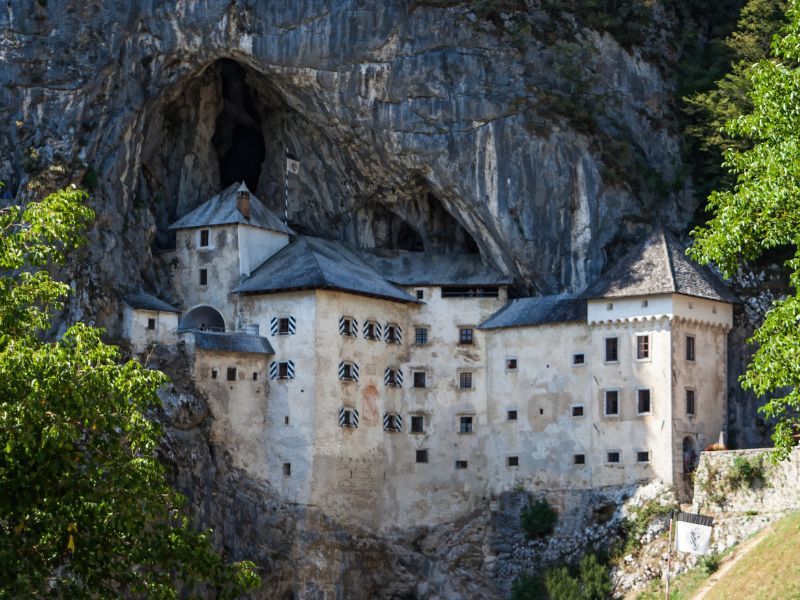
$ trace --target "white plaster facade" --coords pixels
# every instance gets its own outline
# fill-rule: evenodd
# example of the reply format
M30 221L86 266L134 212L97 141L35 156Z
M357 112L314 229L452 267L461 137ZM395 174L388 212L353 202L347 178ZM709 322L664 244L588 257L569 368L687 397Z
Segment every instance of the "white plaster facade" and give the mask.
M122 321L122 332L123 338L129 341L133 352L138 354L143 352L153 344L171 345L178 341L178 314L174 312L135 308L124 302Z

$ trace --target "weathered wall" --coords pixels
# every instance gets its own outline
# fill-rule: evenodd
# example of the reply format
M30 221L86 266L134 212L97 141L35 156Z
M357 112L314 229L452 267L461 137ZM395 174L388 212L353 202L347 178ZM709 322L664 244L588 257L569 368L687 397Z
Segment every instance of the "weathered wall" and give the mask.
M138 309L134 309L123 303L122 334L124 339L128 340L134 353L141 353L150 345L155 343L168 345L177 343L178 314L173 313ZM155 320L155 329L148 329L148 322L151 318Z

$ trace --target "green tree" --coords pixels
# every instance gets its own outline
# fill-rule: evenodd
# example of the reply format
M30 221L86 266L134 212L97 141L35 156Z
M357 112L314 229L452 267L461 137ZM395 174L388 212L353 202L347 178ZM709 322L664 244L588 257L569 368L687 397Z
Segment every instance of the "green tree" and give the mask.
M46 270L83 242L82 232L93 218L82 191L70 188L24 207L12 206L0 210L0 597L121 597L132 594L153 597L176 597L178 588L200 590L202 585L221 596L233 596L259 583L251 562L229 564L213 550L208 533L197 533L180 510L183 499L165 482L164 469L155 457L161 429L149 416L157 403L156 389L166 381L165 376L133 362L121 363L117 349L101 342L101 331L82 324L73 325L57 341L48 341L44 334L51 326L51 315L61 307L69 286L52 279Z
M797 0L790 0L787 14L788 24L783 36L773 42L771 60L762 60L752 69L751 112L727 122L726 131L735 138L747 140L753 145L743 148L731 148L726 152L724 165L737 180L731 189L713 192L709 198L708 209L714 215L708 224L692 231L694 242L688 253L702 263L716 262L726 277L732 276L742 262L754 260L770 249L790 247L795 255L785 263L791 272L790 283L796 292L783 300L775 302L751 340L758 348L742 380L742 386L767 399L760 411L777 422L773 435L777 456L784 459L794 444L793 436L800 426L800 242L800 7Z

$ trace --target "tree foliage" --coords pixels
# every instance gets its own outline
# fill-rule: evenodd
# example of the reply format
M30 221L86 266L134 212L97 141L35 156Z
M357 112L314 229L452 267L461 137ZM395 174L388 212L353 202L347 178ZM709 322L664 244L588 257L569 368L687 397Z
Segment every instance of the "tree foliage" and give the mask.
M748 113L728 121L725 132L734 138L750 142L745 148L732 147L726 151L724 165L737 182L731 189L713 192L709 198L708 209L714 215L706 226L694 229L691 256L700 262L717 264L727 278L732 276L742 262L755 260L766 251L781 247L794 248L794 256L785 263L791 272L790 283L796 292L783 300L775 302L751 340L758 348L742 380L743 387L768 398L761 411L777 422L773 435L778 457L785 457L794 445L793 434L800 429L800 245L800 6L797 0L790 0L787 14L789 23L783 35L772 43L772 60L762 60L752 68L752 88L748 95L753 108Z
M208 533L196 533L180 509L183 499L165 482L164 469L155 456L161 429L148 415L157 404L156 388L165 382L165 376L131 361L121 365L117 348L102 343L100 330L79 323L71 327L56 341L47 341L43 335L70 288L52 279L46 269L83 242L82 232L93 217L82 192L71 188L24 207L12 206L0 210L0 496L0 597L123 597L131 594L152 597L176 597L178 586L207 586L222 597L240 593L259 582L251 563L227 564L212 548Z

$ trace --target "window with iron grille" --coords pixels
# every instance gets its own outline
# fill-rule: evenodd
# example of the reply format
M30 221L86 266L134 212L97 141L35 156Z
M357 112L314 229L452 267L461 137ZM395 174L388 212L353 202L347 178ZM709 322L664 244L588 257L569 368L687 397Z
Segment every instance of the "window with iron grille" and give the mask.
M467 469L468 467L468 461L464 460L457 460L455 463L455 468L460 470L461 469Z
M691 389L685 389L685 407L687 415L692 416L696 414L695 412L696 408L695 403L695 390Z
M417 463L428 463L428 449L423 449L421 450L416 450L415 457Z
M473 334L473 328L461 327L463 328L459 328L459 345L469 345L473 344L474 335Z
M415 330L415 345L427 345L429 337L428 336L428 328L424 327L416 327Z
M644 463L649 462L650 458L649 455L649 451L637 451L636 456L637 454L637 462L642 463Z
M237 377L237 369L234 367L228 367L227 370L227 380L230 381L236 381Z
M605 339L605 362L618 362L618 337L610 337Z
M459 433L473 433L473 416L460 416L459 421Z
M424 415L411 415L411 422L410 433L424 433Z
M691 362L695 361L695 337L686 335L685 344L685 356L686 360Z
M619 394L618 390L606 390L604 395L605 404L604 409L605 415L612 416L619 415Z
M413 388L426 388L426 371L413 371Z
M573 464L578 465L584 465L585 463L585 455L583 454L577 454L573 455Z
M511 409L507 411L507 420L510 421L516 421L518 418L518 413L516 409Z
M620 452L618 451L608 451L607 454L606 458L606 462L611 464L615 464L620 462Z
M507 459L507 466L510 467L514 467L519 466L519 457L517 456L508 456Z
M650 358L650 335L636 335L637 353L637 360L645 360Z
M463 390L468 390L472 389L473 383L472 372L459 372L459 388Z

